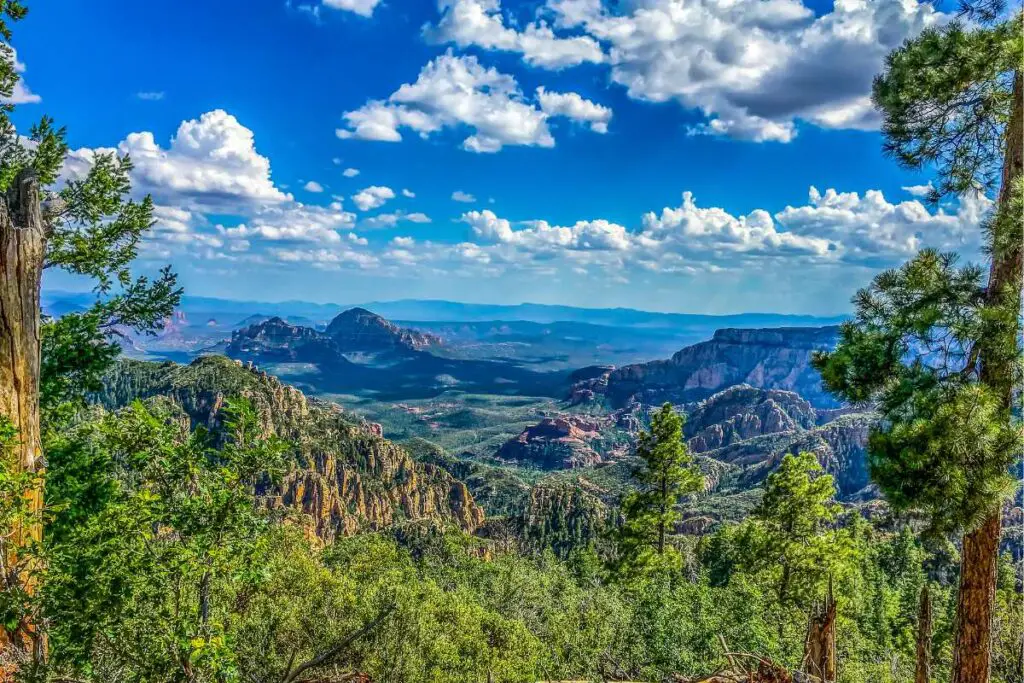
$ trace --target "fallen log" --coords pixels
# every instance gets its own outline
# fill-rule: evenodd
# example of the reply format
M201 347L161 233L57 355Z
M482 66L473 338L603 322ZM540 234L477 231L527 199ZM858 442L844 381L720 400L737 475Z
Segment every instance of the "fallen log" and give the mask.
M816 676L797 671L790 671L785 667L763 657L749 653L729 652L726 656L732 669L723 670L707 676L687 677L677 674L668 679L670 683L822 683L821 679ZM748 668L738 667L736 663L741 657L749 662Z

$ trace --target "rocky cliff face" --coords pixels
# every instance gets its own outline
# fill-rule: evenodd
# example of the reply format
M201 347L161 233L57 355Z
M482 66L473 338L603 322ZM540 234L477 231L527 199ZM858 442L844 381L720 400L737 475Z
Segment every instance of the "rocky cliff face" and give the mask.
M854 496L870 484L866 450L868 435L874 420L872 414L847 414L823 425L794 435L791 441L772 455L760 468L756 468L750 474L755 478L767 475L768 471L773 470L785 454L806 451L814 452L826 472L833 476L840 496Z
M363 351L376 352L389 349L420 350L440 346L443 340L431 334L400 327L380 316L362 308L355 308L344 311L334 318L324 331L344 352Z
M607 426L602 420L576 415L566 415L557 417L545 418L538 424L530 426L517 436L503 444L496 454L499 459L546 469L566 469L592 466L601 462L609 455L601 430Z
M703 399L724 388L743 383L759 388L794 391L818 407L836 407L837 402L822 389L818 374L809 364L814 351L834 347L838 327L815 328L739 329L719 329L710 340L683 348L669 359L625 366L614 370L595 374L574 383L570 389L570 399L577 402L605 398L615 407L637 402L654 405L665 401L681 403Z
M739 385L722 391L695 405L687 406L688 419L684 430L691 452L740 468L743 473L737 482L741 488L758 485L778 464L785 454L809 451L816 453L824 469L834 476L841 497L854 495L869 484L866 450L868 432L875 417L869 413L855 413L848 410L819 410L793 392L760 389L747 385Z
M189 366L122 361L107 379L105 390L96 398L108 408L118 408L135 399L162 397L178 405L194 425L204 425L215 432L220 428L225 401L236 396L246 397L253 405L267 434L275 434L293 444L294 463L279 487L258 491L271 506L293 509L302 515L305 524L325 541L364 529L378 529L403 520L429 519L454 524L473 532L483 521L483 513L463 483L435 465L415 463L405 450L380 436L379 426L350 418L332 404L307 399L301 392L271 376L217 355L197 359Z
M796 393L778 390L763 390L745 384L731 387L716 394L687 411L685 434L692 452L703 452L762 435L796 431L813 427L817 420L815 408Z
M232 358L265 362L301 362L331 364L345 363L341 350L330 337L312 328L289 324L279 317L274 317L233 332L225 353Z

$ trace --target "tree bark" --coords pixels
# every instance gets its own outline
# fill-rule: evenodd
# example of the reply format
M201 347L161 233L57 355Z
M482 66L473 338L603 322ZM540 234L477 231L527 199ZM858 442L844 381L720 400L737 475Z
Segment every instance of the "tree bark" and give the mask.
M828 592L824 604L812 614L805 642L803 667L806 672L817 677L824 683L834 683L837 679L836 656L836 641L835 624L837 613L837 608L830 579Z
M931 655L933 628L932 603L927 583L922 588L920 596L916 648L916 654L915 683L931 683Z
M23 171L16 179L0 206L0 415L10 420L17 431L18 442L8 463L15 472L42 472L44 467L41 446L39 411L40 351L40 290L45 248L45 235L41 211L38 181L33 171ZM37 514L42 511L43 493L41 484L25 491L32 522L12 528L3 557L6 567L20 567L19 578L30 593L33 589L31 571L18 556L18 551L29 543L41 541L42 528ZM40 649L40 639L31 623L20 625L14 632L0 635L0 650L7 645Z
M991 636L999 545L1001 534L1001 509L996 508L979 527L964 536L957 610L957 630L954 651L952 683L989 683L991 670ZM1020 216L1011 220L994 222L997 230L1011 230L1013 234L994 234L990 237L993 249L986 299L987 305L1020 312L1021 306L1021 288L1024 269L1024 238L1021 234ZM1014 73L1011 111L1005 132L1005 150L1000 191L996 211L1008 210L1012 193L1024 170L1024 84L1021 71ZM981 381L1000 395L1008 420L1012 404L1013 382L1012 354L1007 354L1000 344L1016 344L1020 328L1017 316L1011 329L1001 330L993 346L980 348Z

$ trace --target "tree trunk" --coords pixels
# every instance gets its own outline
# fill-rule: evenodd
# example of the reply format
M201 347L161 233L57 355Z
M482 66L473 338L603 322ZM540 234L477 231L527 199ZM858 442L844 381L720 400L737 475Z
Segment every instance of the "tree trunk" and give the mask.
M38 182L33 172L22 171L0 205L0 415L10 420L17 431L18 442L8 463L15 472L42 472L44 465L42 457L39 412L40 348L40 286L44 261L45 235L41 212ZM41 540L42 530L38 515L42 509L42 484L25 491L33 522L19 525L10 531L3 559L5 568L17 568L16 577L30 593L34 589L30 575L31 570L18 555L18 550L31 542ZM23 623L12 632L0 634L0 649L10 644L39 651L42 642L31 623Z
M803 667L806 672L817 677L824 683L833 683L837 680L836 657L836 640L835 625L837 609L830 579L828 592L824 604L812 614L805 643Z
M916 649L915 683L931 683L931 655L933 626L932 619L932 604L927 582L921 589L919 608Z
M999 544L1001 533L1001 510L996 508L982 524L964 537L957 611L957 630L954 651L952 683L986 683L990 682L991 636ZM1020 216L1008 221L995 221L997 233L990 236L993 252L986 298L989 306L1004 307L1015 312L1014 323L1010 329L1000 330L993 346L981 348L981 381L1001 396L1009 420L1013 388L1013 354L1006 353L1005 344L1015 344L1020 331L1017 321L1021 305L1021 287L1024 268L1024 246L1021 234ZM1005 153L997 211L1007 210L1014 187L1024 170L1024 83L1019 70L1014 76L1011 113L1005 132ZM997 234L1000 230L1010 230L1013 234Z
M663 554L665 549L666 527L667 507L665 502L667 497L667 482L663 473L661 480L661 499L658 532L657 550L659 555Z

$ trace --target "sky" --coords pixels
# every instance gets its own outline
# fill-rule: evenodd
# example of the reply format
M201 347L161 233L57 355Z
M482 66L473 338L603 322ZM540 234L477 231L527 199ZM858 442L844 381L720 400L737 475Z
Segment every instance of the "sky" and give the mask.
M879 116L870 103L870 84L891 48L950 17L941 6L902 0L579 0L220 0L213 2L36 1L12 38L23 80L15 94L15 124L24 131L44 113L67 127L71 152L60 181L83 176L98 153L130 154L134 194L155 199L157 223L141 249L140 271L171 263L189 294L240 299L349 303L412 297L486 303L531 302L701 313L763 312L833 314L850 311L849 298L876 273L929 246L977 255L980 223L992 202L982 195L953 198L935 206L925 202L930 172L903 170L883 155ZM48 289L74 289L84 285L68 276L47 274Z

